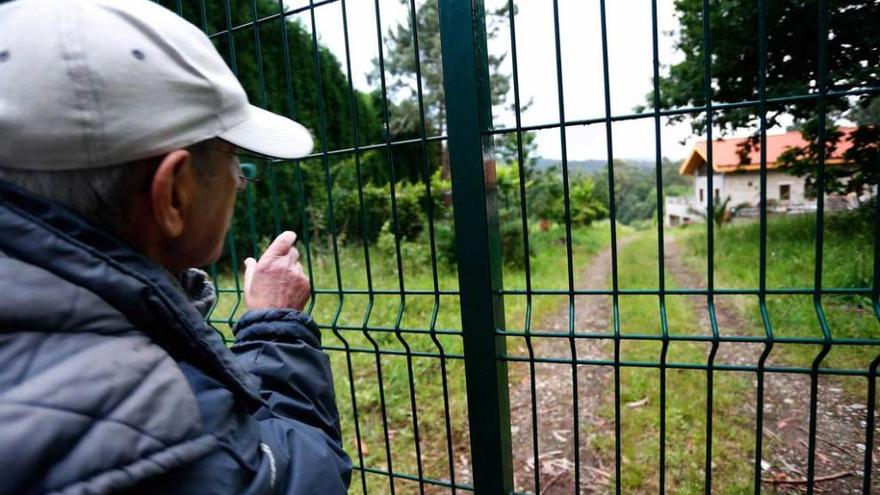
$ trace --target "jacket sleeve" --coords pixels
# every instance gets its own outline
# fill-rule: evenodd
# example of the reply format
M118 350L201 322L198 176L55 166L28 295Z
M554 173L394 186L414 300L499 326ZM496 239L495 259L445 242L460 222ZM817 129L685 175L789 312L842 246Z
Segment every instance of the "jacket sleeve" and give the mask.
M264 453L274 461L273 477L277 476L276 486L284 487L280 493L295 494L315 493L328 494L345 493L350 480L352 465L342 446L338 411L335 400L332 375L328 357L321 349L319 330L313 320L305 313L288 309L253 310L245 314L235 328L235 340L231 349L245 368L262 380L261 392L266 405L253 414L260 427Z

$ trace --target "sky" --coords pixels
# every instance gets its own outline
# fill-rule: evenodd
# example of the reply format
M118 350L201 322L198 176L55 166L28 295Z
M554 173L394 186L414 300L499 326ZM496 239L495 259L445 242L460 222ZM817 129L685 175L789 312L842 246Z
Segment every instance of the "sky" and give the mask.
M564 110L566 121L605 117L605 101L599 0L558 0ZM610 103L612 116L631 114L638 105L644 105L652 89L653 58L651 0L607 0L606 7L608 47ZM522 116L524 126L560 123L560 112L552 0L518 0L518 13L516 17L517 51L521 100L533 102ZM373 0L346 0L352 73L355 87L364 91L372 91L366 75L373 70L373 60L377 55L375 4ZM653 118L614 123L612 127L613 158L653 160L655 156L655 135ZM608 157L605 124L569 127L566 136L568 160L604 159ZM341 1L318 6L314 11L319 40L331 49L344 65L345 53ZM674 38L677 25L671 0L658 0L659 54L661 69L681 60L684 56L674 50ZM660 139L662 156L677 160L685 157L695 141L706 138L692 135L690 126L686 122L674 125L662 125ZM409 7L398 0L379 0L383 35L400 22L408 22ZM537 155L557 160L562 154L559 128L536 132ZM511 44L509 32L505 27L489 45L490 54L509 54L500 72L510 75L512 71L510 60ZM513 112L496 111L495 128L514 126ZM289 8L308 5L308 0L286 0ZM485 0L487 12L507 0ZM306 26L310 26L309 12L299 16Z

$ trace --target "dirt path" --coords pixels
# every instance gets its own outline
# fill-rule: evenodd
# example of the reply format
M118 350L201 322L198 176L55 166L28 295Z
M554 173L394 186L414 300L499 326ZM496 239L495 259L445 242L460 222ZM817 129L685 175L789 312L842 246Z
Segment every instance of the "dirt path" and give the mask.
M865 449L866 408L864 402L850 395L832 377L820 377L818 392L817 439L815 477L824 477L847 473L851 474L815 484L816 493L841 494L862 494L862 473ZM806 375L767 373L765 377L763 478L780 480L806 480L807 467L810 385L810 377ZM682 262L681 247L669 236L665 245L667 271L681 287L705 287L705 277ZM731 335L745 335L749 326L732 299L718 298L716 302L716 317L720 333ZM719 346L715 363L756 365L764 345L729 344ZM705 298L700 296L687 297L695 315L700 315L700 328L709 328ZM806 484L764 483L764 489L769 493L802 493ZM755 424L755 400L753 395L743 402L741 414ZM871 480L880 480L880 463L874 462ZM877 448L875 458L880 457L880 448Z
M520 492L534 492L536 470L540 477L540 495L570 494L575 492L575 475L572 368L570 364L536 363L534 373L535 396L539 451L538 460L534 460L531 373L526 372L518 383L512 384L510 392L512 436L514 451L515 488ZM596 412L610 386L612 374L611 367L578 366L578 387L579 437L581 476L580 481L581 493L602 493L608 490L613 474L613 466L606 466L595 453L594 442L598 432L612 431L613 425L605 423ZM575 328L578 333L590 332L604 333L608 331L611 314L610 298L597 296L575 298ZM596 256L578 281L578 287L597 288L607 287L610 279L611 254L608 248ZM534 356L571 359L572 353L571 342L566 338L545 338L532 339ZM578 339L574 347L578 359L607 359L607 340L589 339ZM569 330L568 305L536 326L542 330L564 334ZM622 240L620 246L626 245L627 240Z
M540 495L575 494L572 374L571 364L535 363L533 376L526 367L521 369L519 381L510 385L512 439L514 455L515 489L522 493L534 493L536 471L540 476ZM852 473L845 476L816 483L816 493L835 494L861 493L865 432L865 405L849 394L835 381L822 377L819 384L819 405L816 459L816 477ZM763 478L777 481L806 479L810 378L806 375L769 373L765 377ZM606 443L613 432L613 424L602 419L598 412L611 393L612 369L606 366L578 366L578 400L580 472L580 494L608 493L613 482L614 465L596 454L598 437ZM611 315L610 297L578 297L575 307L575 327L577 332L608 332ZM666 270L681 288L705 286L705 277L682 262L681 249L671 237L666 242ZM749 327L735 301L718 297L715 314L720 331L726 335L745 334ZM763 345L727 344L719 346L715 362L719 364L756 364ZM578 282L578 287L605 288L610 278L610 249L595 257ZM533 356L571 359L572 352L568 338L532 338ZM578 339L575 350L579 359L611 359L608 340ZM568 307L536 325L537 329L565 334L569 327ZM694 316L694 328L709 329L705 300L702 296L686 297ZM764 493L804 493L805 484L764 483ZM752 394L742 400L740 415L755 424L755 398ZM534 458L533 423L537 423L539 456ZM880 480L880 462L874 462L873 479ZM533 380L537 415L532 414L532 386ZM752 462L744 456L731 462Z

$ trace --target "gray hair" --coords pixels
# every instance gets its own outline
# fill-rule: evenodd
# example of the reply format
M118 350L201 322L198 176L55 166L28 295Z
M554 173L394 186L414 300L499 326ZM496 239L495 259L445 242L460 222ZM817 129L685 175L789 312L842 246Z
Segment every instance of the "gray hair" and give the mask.
M0 166L0 178L30 192L41 196L78 214L97 227L114 234L119 234L128 218L133 196L148 184L163 156L159 156L112 166L74 170L52 171L36 171L12 169ZM210 169L210 155L212 140L207 140L185 148L193 155L193 165L202 177L209 178L213 176L214 171Z

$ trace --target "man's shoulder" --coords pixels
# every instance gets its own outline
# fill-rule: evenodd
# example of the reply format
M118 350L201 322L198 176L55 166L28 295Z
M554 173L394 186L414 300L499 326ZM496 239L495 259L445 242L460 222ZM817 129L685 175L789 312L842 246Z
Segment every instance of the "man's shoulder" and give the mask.
M0 456L10 476L0 477L0 493L22 493L60 490L80 483L119 483L115 476L150 471L156 457L175 452L172 458L183 459L205 454L217 440L204 434L198 401L187 377L171 356L101 298L40 268L9 258L0 257L0 285L11 302L0 307L0 422Z
M111 336L88 333L15 332L6 330L0 336L0 359L4 364L0 381L0 455L12 476L0 480L0 493L26 493L32 489L53 491L122 469L126 469L204 437L197 401L177 363L145 336L136 332ZM191 445L176 457L190 457L210 446L204 443Z

